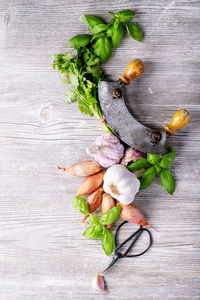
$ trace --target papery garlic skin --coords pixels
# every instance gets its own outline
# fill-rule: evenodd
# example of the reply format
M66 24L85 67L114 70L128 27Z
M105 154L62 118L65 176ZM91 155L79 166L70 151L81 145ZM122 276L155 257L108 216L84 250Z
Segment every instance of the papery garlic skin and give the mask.
M95 142L95 146L94 144L89 147L86 148L86 150L87 154L94 157L95 161L97 161L102 167L107 168L111 166L119 163L122 158L124 154L124 146L122 145L117 137L111 133L105 133L104 135L97 138Z
M139 190L140 186L140 182L138 178L124 166L120 164L117 164L107 169L107 170L104 175L104 181L103 188L105 192L109 194L120 202L126 205L131 203L134 199L136 194Z

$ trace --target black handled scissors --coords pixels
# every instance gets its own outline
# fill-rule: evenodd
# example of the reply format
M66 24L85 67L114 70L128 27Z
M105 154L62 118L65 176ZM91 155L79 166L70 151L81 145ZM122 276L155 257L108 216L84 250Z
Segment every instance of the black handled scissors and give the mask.
M115 238L115 245L114 256L111 262L108 266L103 272L103 273L109 269L117 262L119 258L130 257L135 257L140 256L147 252L151 246L153 242L152 235L150 231L146 228L143 228L143 226L140 226L138 230L137 230L131 235L123 242L119 245L118 244L118 239L119 231L122 226L128 222L126 221L125 221L119 225L116 231ZM138 254L128 254L131 250L136 242L139 238L143 232L147 232L149 236L149 243L146 249L140 253ZM125 244L129 242L133 237L133 240L125 252L123 253L119 251Z

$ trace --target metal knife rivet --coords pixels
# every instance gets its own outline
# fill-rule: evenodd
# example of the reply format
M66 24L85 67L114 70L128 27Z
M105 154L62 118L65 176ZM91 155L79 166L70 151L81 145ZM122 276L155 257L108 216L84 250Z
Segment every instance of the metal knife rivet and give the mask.
M117 99L121 97L122 96L122 92L121 89L117 88L114 88L112 94L114 99Z
M156 131L152 133L151 138L152 143L156 143L156 144L160 142L161 138L161 133L157 131Z

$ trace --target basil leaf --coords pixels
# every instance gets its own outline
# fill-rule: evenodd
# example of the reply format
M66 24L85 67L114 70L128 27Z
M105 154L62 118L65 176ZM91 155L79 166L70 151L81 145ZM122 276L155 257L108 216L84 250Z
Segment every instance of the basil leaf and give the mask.
M87 203L84 198L80 196L76 196L73 200L72 203L73 207L79 211L81 213L85 214L89 214L89 212Z
M154 165L160 161L160 156L155 154L149 154L148 152L147 157L147 161L152 165Z
M95 45L94 50L95 55L100 58L101 62L103 62L107 61L110 56L112 52L112 50L110 40L106 37L101 37L96 41Z
M160 163L158 163L154 165L155 168L157 173L159 174L160 173L162 169L159 164Z
M171 195L174 193L175 187L175 181L170 170L166 169L162 169L161 173L160 174L161 185L164 187L167 192Z
M137 25L132 22L128 21L126 21L126 27L129 34L132 38L140 42L142 41L142 36L140 32L140 30Z
M135 162L128 166L127 167L130 171L137 170L142 169L140 168L145 168L148 164L147 159L145 158L141 158L139 159Z
M93 224L99 224L99 220L97 216L98 215L94 215L90 214L89 217L89 221Z
M75 102L77 98L75 93L74 93L71 91L66 91L64 98L64 101L66 104L70 103Z
M115 48L118 47L123 37L124 33L122 26L117 19L114 22L113 26L112 27L112 32L111 37L113 45Z
M145 189L149 186L150 186L153 181L156 174L156 171L153 165L152 167L151 167L146 170L145 171L141 179L140 188L141 189Z
M102 238L103 230L103 226L100 224L99 224L89 227L84 231L83 236L89 239L98 239Z
M116 14L114 15L120 20L118 21L122 22L133 17L135 14L135 12L131 10L123 10L121 11L120 11Z
M107 32L106 30L106 35L107 37L111 37L112 35L112 28L115 21L114 17L108 25Z
M102 247L107 256L108 256L113 253L114 247L114 237L111 231L106 228L105 229L102 239Z
M119 204L105 213L104 213L100 220L100 223L104 225L109 225L115 222L116 220L119 216L121 209L120 205Z
M167 148L168 152L172 152L176 154L176 152L175 148L174 148L171 146Z
M168 168L171 163L172 163L175 158L175 153L173 152L171 152L163 156L162 161L161 159L160 166L163 168Z
M84 34L79 34L70 39L68 43L68 47L73 47L75 48L84 47L89 44L90 40L91 42L92 35Z
M104 24L104 22L100 19L94 16L90 15L82 15L79 19L80 21L87 22L90 27L92 28L97 25L100 24Z
M107 24L99 24L95 26L90 30L91 33L96 34L106 30L108 26Z

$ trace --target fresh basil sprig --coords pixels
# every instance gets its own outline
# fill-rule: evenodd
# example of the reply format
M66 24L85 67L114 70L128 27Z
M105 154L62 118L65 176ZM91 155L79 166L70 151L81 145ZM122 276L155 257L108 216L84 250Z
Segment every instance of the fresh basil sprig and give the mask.
M135 162L130 165L127 166L127 168L131 171L135 170L139 170L139 169L147 167L148 163L147 159L145 158L141 158L139 159Z
M103 226L101 224L97 224L95 225L94 225L90 227L89 227L84 231L83 236L89 239L101 239L103 236Z
M134 39L140 42L142 41L142 36L140 31L138 27L135 23L128 21L125 22L127 30L130 36Z
M68 45L68 47L72 47L77 48L84 47L88 45L92 38L92 35L84 34L79 34L69 40Z
M73 207L81 213L85 214L89 214L89 211L88 206L86 202L83 197L79 196L77 196L73 199L72 203Z
M120 205L118 203L118 205L109 210L105 213L103 215L100 220L100 223L104 225L109 225L115 222L115 221L118 217L120 213L121 209Z
M161 184L170 195L172 195L174 193L175 187L175 181L170 170L166 169L162 169L160 175Z
M160 156L155 154L149 154L148 152L147 157L148 164L149 163L152 165L154 165L160 162Z
M112 52L112 48L111 43L108 37L104 36L103 36L99 38L98 39L95 44L94 49L94 54L101 59L101 62L103 62L107 61L110 56Z
M172 163L175 158L175 152L171 152L167 154L163 156L163 157L160 163L160 167L167 169L171 163Z
M115 14L115 18L116 17L118 18L120 22L123 22L127 20L128 19L134 18L133 17L135 14L135 12L131 10L122 10Z
M171 195L174 193L175 187L175 181L171 172L168 168L173 161L174 161L176 152L174 148L172 147L168 147L168 153L163 156L162 159L159 155L153 154L147 154L147 158L141 158L139 159L135 162L127 166L127 168L131 171L138 170L143 168L147 168L146 169L141 177L140 181L140 190L145 189L151 185L156 175L156 174L160 174L161 185L164 187L167 192Z
M126 29L132 38L138 41L142 42L142 36L139 28L136 24L132 22L126 20L133 18L135 12L131 10L123 10L113 15L112 13L108 12L113 18L109 23L105 23L100 19L96 17L88 15L84 15L80 17L80 20L88 23L90 32L95 35L91 40L95 42L94 47L95 51L95 55L100 58L100 61L103 62L107 61L110 56L112 52L112 45L114 48L118 47L123 37Z
M141 178L140 189L145 189L151 185L153 181L156 174L156 171L153 165L152 167L151 167L147 169L146 169Z
M119 204L113 208L109 210L99 219L96 213L95 215L89 213L89 211L87 203L84 198L80 196L77 196L73 199L72 204L76 210L84 214L89 214L89 220L93 225L89 227L84 231L83 236L89 239L101 239L102 241L102 248L103 248L106 255L110 255L113 251L114 247L114 237L111 231L106 228L105 226L111 224L115 222L119 216L121 209L120 205Z
M105 227L104 233L102 237L102 247L107 256L108 256L113 253L114 247L114 237L111 231L106 228Z

